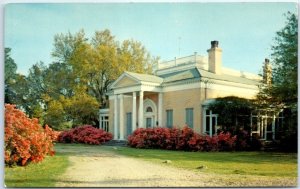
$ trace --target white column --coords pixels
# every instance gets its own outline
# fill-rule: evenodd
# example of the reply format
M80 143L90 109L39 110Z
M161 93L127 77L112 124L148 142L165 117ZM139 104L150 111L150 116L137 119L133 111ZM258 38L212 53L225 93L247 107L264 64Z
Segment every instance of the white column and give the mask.
M257 114L257 130L259 134L260 138L262 138L261 135L261 117L259 111Z
M158 126L161 126L162 128L163 124L162 117L163 103L163 94L160 92L158 96L159 97L158 100Z
M209 136L212 137L212 110L210 110L210 116L209 114L210 122L209 127L210 131L209 132Z
M252 134L253 130L252 128L253 126L252 117L252 113L251 111L250 118L250 137L251 135L250 140L252 140L252 138L253 132Z
M139 128L144 128L143 121L144 118L143 113L143 100L144 92L142 91L140 91L139 102L139 116L138 114L139 118Z
M202 120L203 118L202 122L203 126L202 124L203 131L201 132L204 134L206 134L206 111L207 109L203 107L202 110Z
M267 114L266 114L264 122L264 138L266 141L267 137Z
M133 92L132 103L132 131L136 130L136 115L137 117L136 110L136 92Z
M118 121L118 113L117 108L118 110L117 106L118 100L118 95L115 95L114 98L114 140L117 140L118 138L118 133L117 129Z
M273 116L272 125L272 139L275 140L275 121L276 117L274 112Z
M215 116L215 135L217 132L218 120L218 116L216 114Z
M120 140L124 140L124 107L123 98L123 94L120 94L120 114L119 116L120 120L119 124L120 122L119 126L120 130Z
M102 118L100 108L99 111L99 128L102 129Z

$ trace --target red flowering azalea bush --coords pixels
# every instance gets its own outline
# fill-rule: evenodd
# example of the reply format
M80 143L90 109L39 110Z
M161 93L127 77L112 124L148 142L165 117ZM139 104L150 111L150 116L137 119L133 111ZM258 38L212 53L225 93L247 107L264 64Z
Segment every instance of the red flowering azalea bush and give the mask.
M230 151L234 149L235 149L237 140L237 136L232 136L228 131L227 133L221 132L220 134L216 135L217 138L219 151Z
M108 141L112 139L112 134L101 129L98 129L90 125L86 125L78 127L65 131L61 132L58 137L58 142L65 143L78 143L93 144L98 145Z
M56 131L52 129L47 125L46 125L44 129L46 134L50 137L53 142L57 142L58 140L58 136L60 135L61 131Z
M20 165L25 165L31 162L38 162L43 160L46 155L53 155L54 153L52 141L52 137L49 135L49 131L44 130L42 126L38 124L38 119L33 118L33 119L28 118L22 111L16 109L15 105L5 104L5 136L4 140L5 146L5 164L11 166L15 164Z
M134 131L132 135L128 136L128 145L132 147L139 148L154 148L174 150L199 151L230 151L235 149L236 136L231 136L231 134L222 132L218 135L212 136L213 137L207 136L203 136L199 134L194 132L191 128L185 126L181 129L177 128L151 128L143 129L145 128L140 128Z

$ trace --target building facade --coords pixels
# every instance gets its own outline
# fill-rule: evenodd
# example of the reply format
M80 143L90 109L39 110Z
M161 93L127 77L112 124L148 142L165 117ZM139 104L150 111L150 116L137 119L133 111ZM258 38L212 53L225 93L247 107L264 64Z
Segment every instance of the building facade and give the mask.
M192 128L199 133L211 135L215 134L216 128L218 124L218 116L206 108L210 102L219 97L234 96L251 99L255 98L258 91L258 86L263 78L255 74L230 69L222 66L222 50L219 46L218 41L211 41L211 48L207 50L208 56L193 55L176 59L170 61L159 63L154 75L125 72L111 85L109 94L109 109L104 110L100 110L100 127L105 126L109 132L113 133L115 140L126 140L128 136L137 128L166 127L182 127L186 125Z

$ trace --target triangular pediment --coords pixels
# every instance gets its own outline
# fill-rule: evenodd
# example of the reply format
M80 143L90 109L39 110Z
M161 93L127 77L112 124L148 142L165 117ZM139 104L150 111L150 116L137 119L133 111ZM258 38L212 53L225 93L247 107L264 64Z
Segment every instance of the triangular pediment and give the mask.
M134 78L131 77L126 74L122 74L116 81L117 82L113 83L112 88L117 88L122 87L133 86L139 84L140 82Z

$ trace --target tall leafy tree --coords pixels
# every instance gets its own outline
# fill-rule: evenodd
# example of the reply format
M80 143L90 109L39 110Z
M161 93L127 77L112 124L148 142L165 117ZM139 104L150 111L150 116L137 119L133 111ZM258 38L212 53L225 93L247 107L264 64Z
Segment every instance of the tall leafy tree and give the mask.
M82 87L87 90L89 94L96 98L100 107L104 107L107 106L106 100L107 100L105 95L110 84L125 71L131 71L141 73L151 73L153 66L158 62L158 57L151 57L149 53L141 43L133 40L126 40L121 43L115 40L115 38L108 29L103 31L97 31L91 41L91 43L81 43L75 50L70 59L70 63L77 78L82 86L86 86L87 88Z
M17 66L14 60L10 57L11 49L9 48L5 48L5 70L4 74L5 82L5 103L13 103L13 99L12 99L15 95L11 87L12 84L14 83L17 76L16 70L17 72Z
M287 20L284 28L277 32L272 49L272 57L273 77L273 81L272 85L267 86L262 84L258 98L260 102L266 105L281 108L285 106L295 109L297 109L298 93L297 95L298 84L297 80L298 56L298 20L297 15L288 12L286 15Z
M262 85L259 93L257 97L259 105L265 107L271 107L276 109L280 109L285 108L284 115L284 125L283 132L281 138L281 144L283 145L283 149L297 150L297 117L298 113L297 109L298 93L298 77L297 79L298 71L297 73L298 65L298 19L297 15L289 12L285 15L286 17L286 24L283 29L277 32L272 49L272 53L273 79L272 77L273 83L270 85Z
M106 93L111 83L118 78L121 73L125 71L130 71L142 73L151 73L153 65L157 63L158 57L151 57L149 53L141 43L133 40L126 40L122 42L116 40L109 30L96 31L94 35L90 40L86 38L83 29L77 33L73 34L69 32L66 34L59 34L54 36L54 48L52 54L56 61L43 71L43 82L45 87L45 91L42 96L45 104L45 122L51 126L61 129L65 128L71 121L74 125L85 124L98 124L98 108L108 106ZM61 115L62 120L56 117Z
M298 84L297 80L298 56L298 20L296 14L287 13L287 22L285 27L280 31L276 33L277 35L275 39L275 45L271 47L273 51L272 55L274 66L273 81L274 81L272 89L273 91L272 95L280 102L280 101L287 105L292 107L296 106L298 97L297 92Z
M67 63L77 47L81 46L79 45L81 44L88 40L85 36L85 34L83 30L81 30L75 34L74 35L69 32L66 34L60 33L62 34L56 34L54 37L54 50L52 51L52 55L56 60L56 62L63 63Z
M10 54L11 52L11 48L5 48L5 83L8 83L9 81L10 80L15 79L17 68L17 66L14 60L15 59L12 59Z

